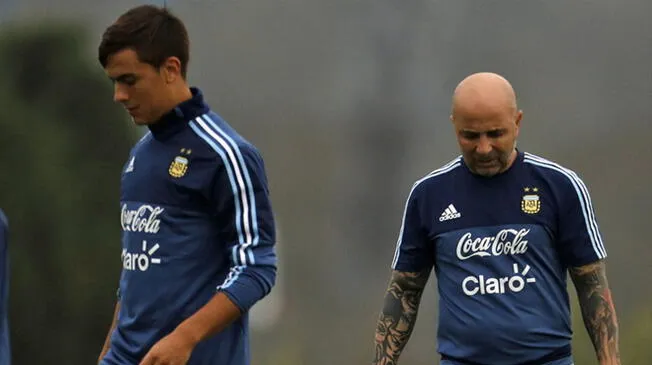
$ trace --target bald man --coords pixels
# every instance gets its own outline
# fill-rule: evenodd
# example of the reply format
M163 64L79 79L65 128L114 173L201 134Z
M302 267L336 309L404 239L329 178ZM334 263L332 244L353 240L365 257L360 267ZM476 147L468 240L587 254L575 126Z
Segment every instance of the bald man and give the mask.
M396 364L415 324L421 296L433 266L437 279L439 298L439 318L437 342L443 365L572 365L570 301L566 285L568 272L575 285L585 324L601 365L620 365L618 346L618 323L605 272L606 253L586 186L576 173L544 158L517 150L516 145L523 113L518 108L513 88L506 79L494 73L478 73L465 78L454 91L451 118L462 155L417 181L408 195L392 266L392 274L375 335L375 365Z

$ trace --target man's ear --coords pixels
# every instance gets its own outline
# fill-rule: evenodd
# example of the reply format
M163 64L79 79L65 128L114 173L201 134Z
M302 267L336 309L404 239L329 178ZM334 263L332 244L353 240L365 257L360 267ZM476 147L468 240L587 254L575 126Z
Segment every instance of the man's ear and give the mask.
M181 72L181 62L178 57L168 57L163 64L161 68L163 75L165 79L166 83L171 83L182 77Z

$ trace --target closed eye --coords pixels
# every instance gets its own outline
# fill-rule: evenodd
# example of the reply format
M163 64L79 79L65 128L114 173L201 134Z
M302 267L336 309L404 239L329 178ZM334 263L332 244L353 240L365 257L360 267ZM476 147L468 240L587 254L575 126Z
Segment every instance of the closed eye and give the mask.
M507 132L503 129L498 129L496 130L492 130L487 132L487 136L490 138L498 138L504 135Z
M468 140L475 140L481 137L483 134L492 139L499 138L505 135L507 131L504 129L497 129L484 132L479 132L464 130L460 132L461 137Z
M469 140L474 140L479 138L481 134L481 133L469 131L463 131L460 133L463 138Z
M115 82L129 86L132 86L136 84L136 82L140 79L134 74L124 74L114 78L111 78L112 81Z

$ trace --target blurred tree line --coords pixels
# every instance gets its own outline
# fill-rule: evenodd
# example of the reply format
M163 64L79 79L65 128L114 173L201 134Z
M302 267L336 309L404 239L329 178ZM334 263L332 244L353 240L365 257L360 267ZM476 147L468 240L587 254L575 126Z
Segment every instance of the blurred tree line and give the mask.
M138 137L137 132L111 100L111 86L97 63L85 52L87 41L84 28L75 25L38 23L30 26L0 28L0 146L1 150L0 204L9 217L11 266L10 319L14 365L59 364L78 365L95 363L111 319L120 267L119 178L129 149ZM642 305L637 312L620 312L623 364L644 365L652 362L652 312L649 305ZM576 364L595 364L593 351L575 303L574 316ZM288 355L291 359L257 353L254 348L254 362L264 364L307 364L316 354ZM306 331L298 329L293 333L287 331L277 335L299 348L314 339L298 334ZM369 328L367 348L360 348L360 358L371 358L373 328ZM300 317L307 314L298 312L292 316Z
M123 115L112 103L111 87L98 64L92 63L82 50L86 42L84 29L73 25L37 24L29 27L3 29L0 38L0 138L2 169L0 176L1 204L9 216L11 269L10 314L11 338L15 364L93 364L99 353L102 342L111 320L120 268L119 189L120 172L130 147L136 136Z

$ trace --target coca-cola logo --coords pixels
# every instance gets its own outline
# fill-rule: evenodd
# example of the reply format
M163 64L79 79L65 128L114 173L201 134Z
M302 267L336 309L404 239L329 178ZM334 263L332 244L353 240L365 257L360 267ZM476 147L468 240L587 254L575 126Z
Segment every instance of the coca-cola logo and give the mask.
M513 255L522 254L526 252L528 247L528 242L525 238L530 231L529 229L503 229L493 236L483 237L473 237L472 233L468 232L462 236L458 242L456 251L457 257L461 260L465 260L475 256L485 257L490 256Z
M138 209L128 210L126 204L122 206L121 219L121 226L124 231L150 233L154 234L159 232L160 226L160 219L158 218L164 209L160 207L154 207L150 205L141 205Z

